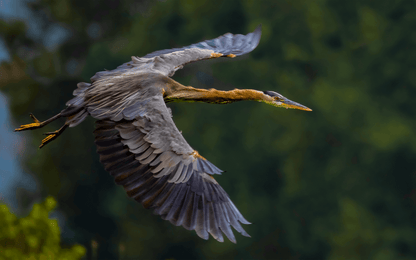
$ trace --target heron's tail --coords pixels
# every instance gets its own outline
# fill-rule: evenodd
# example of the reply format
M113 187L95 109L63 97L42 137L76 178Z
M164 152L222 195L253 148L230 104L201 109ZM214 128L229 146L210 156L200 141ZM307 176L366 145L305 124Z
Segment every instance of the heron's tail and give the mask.
M84 120L88 115L87 108L86 110L85 103L85 92L91 85L91 84L83 82L77 84L78 89L74 90L73 94L75 97L70 100L66 103L67 107L67 108L62 111L61 112L61 116L67 117L66 123L69 127L73 127L76 126Z

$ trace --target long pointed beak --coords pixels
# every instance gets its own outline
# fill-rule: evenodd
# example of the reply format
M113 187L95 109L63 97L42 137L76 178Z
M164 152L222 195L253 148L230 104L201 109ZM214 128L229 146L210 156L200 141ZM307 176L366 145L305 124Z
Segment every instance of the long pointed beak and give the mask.
M303 105L296 102L290 100L284 97L283 98L282 100L276 101L280 107L285 107L287 109L297 109L307 111L311 111L313 110Z

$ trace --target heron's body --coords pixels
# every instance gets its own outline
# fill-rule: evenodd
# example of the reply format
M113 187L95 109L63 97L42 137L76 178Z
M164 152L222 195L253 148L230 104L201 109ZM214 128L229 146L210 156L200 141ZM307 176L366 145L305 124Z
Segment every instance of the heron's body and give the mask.
M67 108L57 115L43 122L39 122L32 114L35 123L20 126L16 131L39 128L61 117L67 118L63 128L51 133L42 141L41 147L58 137L67 127L73 127L79 124L89 115L97 120L95 134L97 150L106 170L115 177L116 183L124 187L128 195L143 204L145 208L153 208L156 214L176 225L181 225L190 230L195 230L201 238L208 239L209 234L219 241L223 241L222 232L233 242L235 241L231 226L243 235L248 236L239 223L250 224L244 218L212 175L221 174L221 170L203 157L188 144L173 122L171 113L165 104L171 102L201 102L217 104L225 104L245 100L259 101L279 107L293 108L306 110L310 109L287 99L276 92L245 89L241 90L237 89L229 91L199 89L182 85L170 78L174 72L190 62L219 57L235 57L252 51L257 45L260 39L260 28L246 35L226 34L215 39L188 46L184 48L158 51L147 55L142 58L133 57L131 62L126 63L111 71L99 72L91 78L91 83L79 83L74 93L74 98L67 102Z

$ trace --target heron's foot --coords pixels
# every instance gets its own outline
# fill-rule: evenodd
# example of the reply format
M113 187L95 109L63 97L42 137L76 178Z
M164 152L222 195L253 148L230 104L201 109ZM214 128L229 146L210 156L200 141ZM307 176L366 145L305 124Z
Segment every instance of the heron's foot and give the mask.
M31 130L43 127L45 125L37 119L32 113L30 113L30 117L33 119L34 123L22 125L14 130L15 132L18 131Z
M57 138L57 137L69 126L65 124L65 125L58 130L51 132L49 132L43 134L48 136L41 141L41 146L40 144L39 148L45 147L44 146Z
M58 137L58 131L54 131L56 132L52 132L44 133L48 135L48 136L41 141L41 145L38 147L41 148Z

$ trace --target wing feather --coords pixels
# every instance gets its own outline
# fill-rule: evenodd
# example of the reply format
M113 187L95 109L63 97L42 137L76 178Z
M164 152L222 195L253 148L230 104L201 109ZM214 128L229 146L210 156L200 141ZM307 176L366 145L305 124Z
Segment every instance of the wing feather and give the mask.
M182 204L179 208L180 208L178 215L174 224L174 225L178 226L183 225L185 218L185 213L187 213L187 211L189 215L188 209L191 202L191 191L188 189L186 189L186 194Z
M151 96L146 96L146 101L135 102L135 108L146 113L136 113L130 112L126 115L120 117L113 112L105 116L99 116L94 133L98 152L105 169L114 177L116 183L123 186L128 196L143 204L144 208L152 208L154 213L176 225L180 225L190 230L195 230L198 236L204 239L208 239L210 233L217 241L223 241L223 232L232 242L236 242L230 226L245 236L248 236L239 223L249 224L234 205L226 193L211 175L221 174L221 170L193 150L183 137L174 123L160 92ZM153 90L149 88L148 93ZM134 119L130 118L134 114Z
M91 79L92 83L107 77L119 77L122 75L131 75L145 72L152 73L159 73L169 77L173 76L176 70L183 68L183 66L191 62L219 57L233 57L243 55L252 51L256 48L259 43L261 36L261 24L254 31L245 35L227 33L214 39L208 40L180 48L176 48L156 51L148 54L143 57L132 57L132 61L123 64L111 71L102 71L95 74ZM131 108L123 112L125 116L132 120L136 112ZM77 102L75 99L71 102Z
M203 198L201 197L199 197L200 201L202 201L201 203L202 205L200 210L198 207L196 219L196 223L195 230L198 236L206 240L209 238L209 235L207 231L207 220L205 212L205 206L203 202Z
M208 240L209 234L220 242L224 241L223 234L231 241L235 243L235 239L231 226L241 234L248 236L239 223L248 223L230 200L228 195L210 175L222 172L208 161L196 154L186 141L178 141L186 146L181 148L174 146L175 152L170 143L169 136L181 135L176 127L170 128L171 134L158 137L153 127L163 128L167 131L166 125L171 118L160 115L160 118L138 118L134 121L122 120L115 122L108 120L97 120L95 132L97 151L100 155L100 160L115 179L116 183L123 186L128 196L143 204L144 208L152 208L156 214L175 225L184 227L189 230L195 230L198 236ZM159 144L162 140L163 151L156 152L154 141Z
M195 48L199 49L210 50L216 53L221 53L225 55L233 54L237 56L245 54L254 50L257 46L260 40L261 34L261 24L253 32L246 35L236 34L227 33L217 38L205 41L190 45L185 47L161 50L150 53L144 56L144 58L150 58L171 53Z

